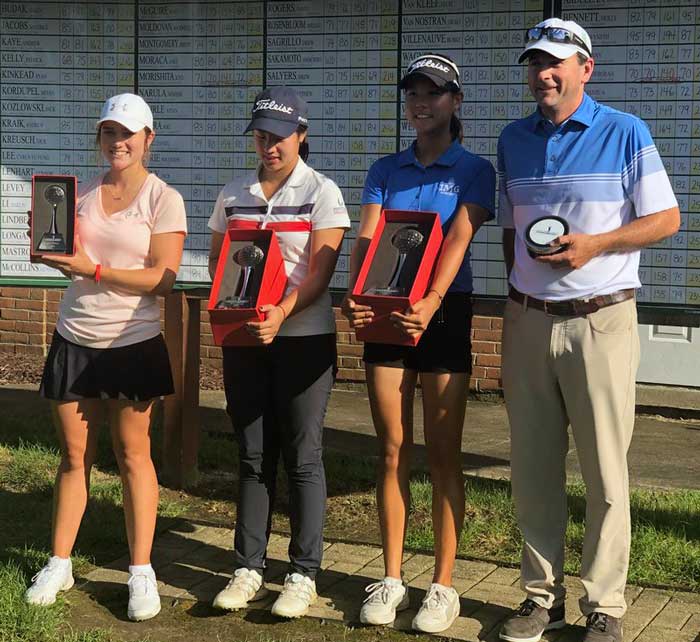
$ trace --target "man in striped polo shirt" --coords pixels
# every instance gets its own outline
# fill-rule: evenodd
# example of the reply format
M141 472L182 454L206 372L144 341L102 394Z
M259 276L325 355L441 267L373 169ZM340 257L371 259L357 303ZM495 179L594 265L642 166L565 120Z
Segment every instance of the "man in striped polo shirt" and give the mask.
M571 425L587 494L581 577L585 592L579 606L587 618L585 642L621 642L630 541L627 456L634 423L635 381L639 350L634 292L640 285L638 274L640 249L675 233L680 223L679 209L668 178L646 125L634 116L597 103L583 91L594 70L590 37L578 23L551 18L528 30L520 61L528 60L528 85L539 107L535 113L504 128L497 147L500 178L499 214L510 287L504 318L503 349L503 386L511 427L512 484L518 522L524 537L520 579L527 598L502 628L500 638L509 642L537 642L545 630L564 627L564 543L567 520L565 460L569 445L567 427ZM530 225L542 217L556 217L554 224L568 230L548 244L547 235L528 235Z

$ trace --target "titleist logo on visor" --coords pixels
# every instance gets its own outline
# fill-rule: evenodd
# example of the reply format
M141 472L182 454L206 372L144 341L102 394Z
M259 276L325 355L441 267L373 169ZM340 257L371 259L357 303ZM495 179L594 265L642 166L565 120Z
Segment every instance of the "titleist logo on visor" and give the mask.
M411 73L421 68L427 67L438 70L444 73L448 73L451 71L450 67L432 59L421 59L412 64L407 73Z
M263 99L256 102L254 107L253 112L254 113L260 110L268 110L277 111L288 114L292 114L295 108L287 106L283 104L279 103L272 99Z

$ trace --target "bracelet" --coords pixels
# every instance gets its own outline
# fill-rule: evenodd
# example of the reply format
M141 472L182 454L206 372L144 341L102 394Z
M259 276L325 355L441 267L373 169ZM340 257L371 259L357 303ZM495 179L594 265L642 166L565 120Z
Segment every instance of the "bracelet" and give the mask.
M429 288L428 293L433 292L437 295L441 303L443 302L444 296L439 293L436 289L430 289Z
M283 315L283 321L286 320L287 316L287 313L283 306L279 304L278 303L275 307L279 308L282 311Z
M101 281L101 263L100 265L99 263L95 265L95 271L94 278L93 276L95 282L98 283Z

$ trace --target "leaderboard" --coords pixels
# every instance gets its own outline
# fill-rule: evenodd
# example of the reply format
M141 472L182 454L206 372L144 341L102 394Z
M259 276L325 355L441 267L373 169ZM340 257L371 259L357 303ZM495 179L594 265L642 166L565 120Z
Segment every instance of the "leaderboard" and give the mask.
M31 176L36 173L75 174L81 183L101 170L101 159L96 150L94 125L105 97L134 89L135 14L133 2L2 2L0 7L0 278L61 276L45 266L30 263L27 218L31 195Z
M465 147L495 163L497 135L508 122L529 115L535 107L527 89L524 66L517 63L525 28L542 19L543 0L334 0L182 2L175 0L121 0L67 3L49 0L32 2L0 2L1 183L0 188L0 278L57 276L51 269L29 263L26 219L33 173L77 174L81 183L105 169L95 146L94 126L102 102L112 94L136 90L151 104L158 131L149 168L181 192L187 204L189 231L179 281L207 284L208 217L220 188L237 175L257 166L251 138L244 134L254 96L265 86L291 84L310 104L310 164L333 179L342 190L353 220L331 286L346 287L349 251L357 228L362 189L367 170L376 159L410 145L413 134L403 118L403 101L397 86L402 70L416 56L428 51L449 54L460 66L464 95L461 114ZM675 7L658 0L562 0L562 14L588 27L596 54L596 70L588 91L597 99L640 116L651 128L681 205L683 223L678 235L642 253L642 302L688 305L700 304L700 26L700 2L696 0ZM507 290L498 227L492 223L481 228L471 248L476 294L504 295Z

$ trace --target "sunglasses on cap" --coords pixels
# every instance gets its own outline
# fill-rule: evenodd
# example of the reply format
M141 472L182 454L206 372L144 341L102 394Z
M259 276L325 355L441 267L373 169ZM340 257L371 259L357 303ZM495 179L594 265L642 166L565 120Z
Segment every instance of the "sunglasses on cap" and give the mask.
M570 30L560 27L532 27L525 32L525 43L527 44L531 42L538 41L544 38L552 42L577 45L586 51L589 56L592 55L590 50L586 43L578 36Z

